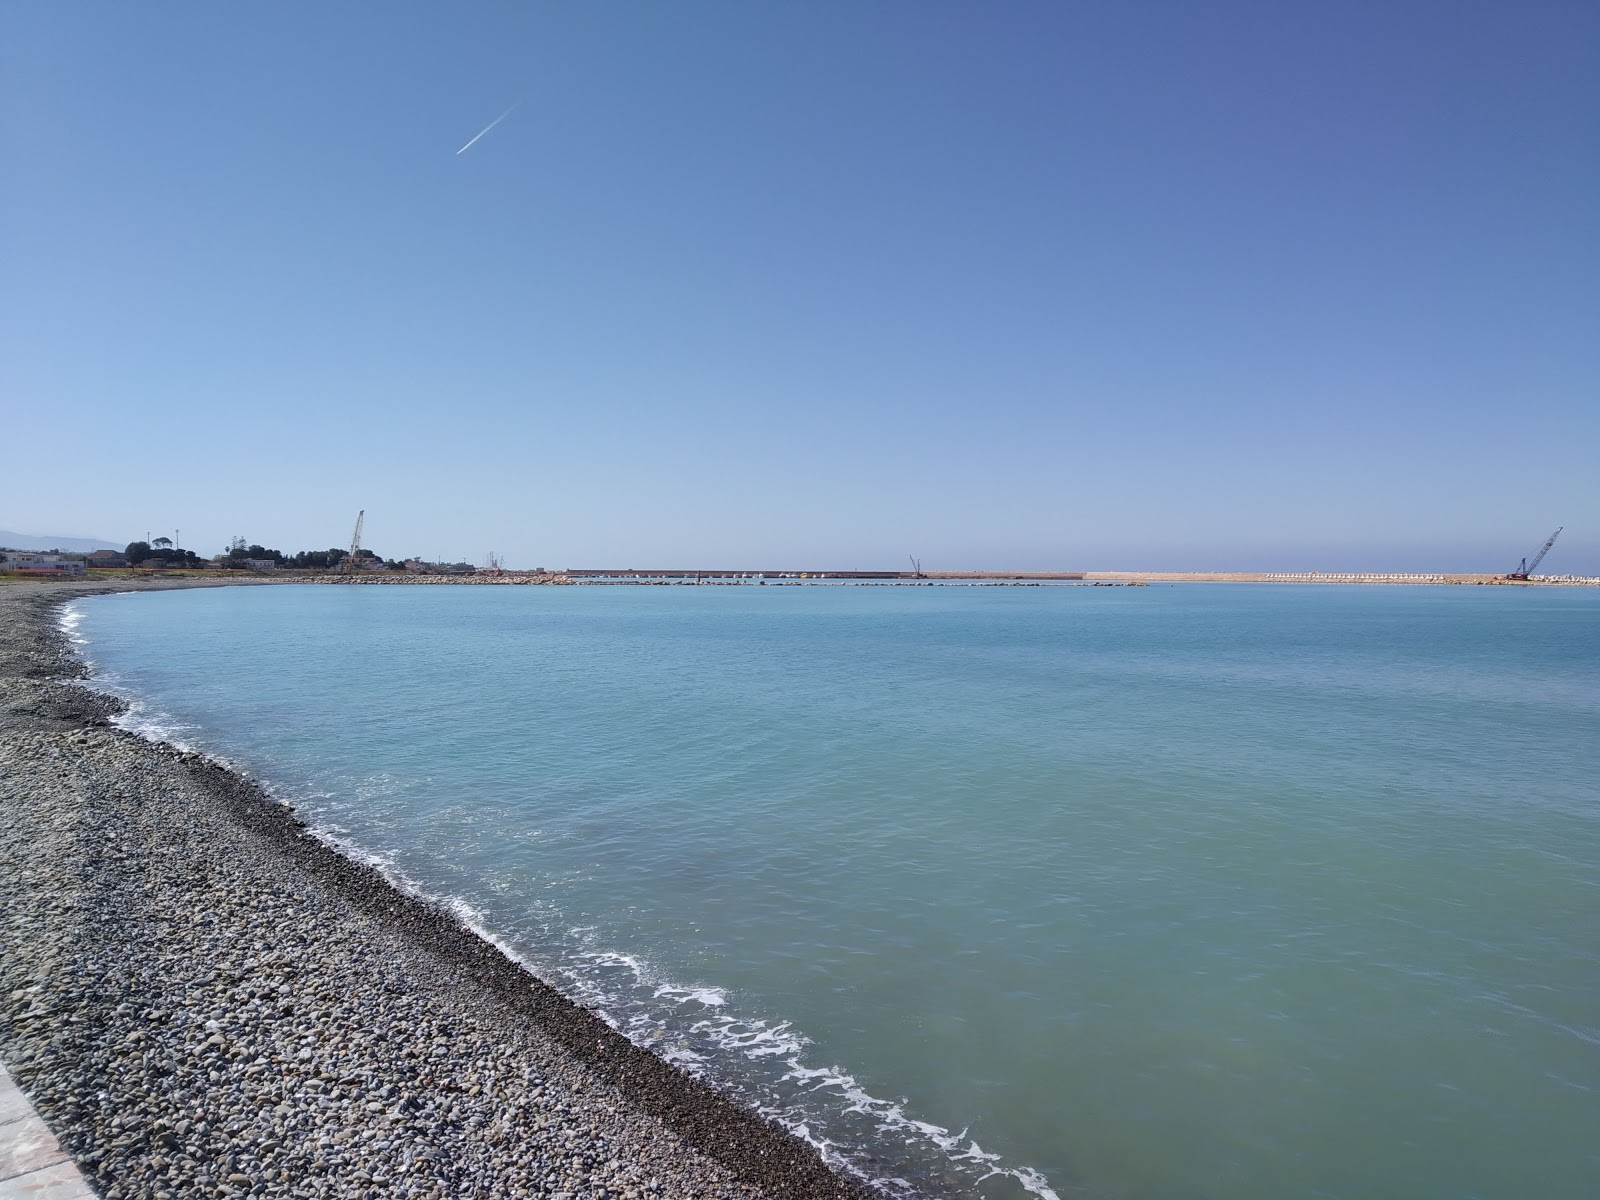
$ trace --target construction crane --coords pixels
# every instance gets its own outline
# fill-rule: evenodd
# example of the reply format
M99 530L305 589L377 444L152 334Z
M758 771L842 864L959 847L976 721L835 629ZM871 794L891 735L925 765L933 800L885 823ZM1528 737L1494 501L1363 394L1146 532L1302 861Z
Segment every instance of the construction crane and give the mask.
M925 578L921 565L920 560L913 556L909 556L912 565L914 578L920 579Z
M1530 578L1551 548L1564 527L1558 527L1557 531L1553 532L1530 562L1527 558L1523 558L1517 570L1507 575L1506 579L1526 581Z
M357 569L357 563L364 521L364 509L358 512L358 516L355 524L349 552L342 565L342 571L347 574L352 573Z

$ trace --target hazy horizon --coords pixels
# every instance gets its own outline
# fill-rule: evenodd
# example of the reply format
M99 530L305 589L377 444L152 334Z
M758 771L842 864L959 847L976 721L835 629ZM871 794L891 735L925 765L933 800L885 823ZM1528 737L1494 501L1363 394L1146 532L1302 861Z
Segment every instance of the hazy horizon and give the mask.
M1502 574L1517 567L1516 560L1503 565L1461 565L1472 551L1457 547L1454 554L1436 549L1431 555L1410 556L1404 547L1378 547L1362 558L1357 547L1331 548L1319 554L1315 548L1285 547L1275 556L1268 550L1256 549L1247 556L1200 559L1193 550L1173 550L1166 553L1144 551L1145 557L1135 561L999 560L992 554L975 554L967 560L942 562L920 559L925 571L1038 571L1303 572L1398 571L1459 574ZM677 561L650 559L631 562L581 558L569 562L505 560L507 569L589 569L828 570L846 571L910 569L909 555L896 563L891 555L881 560L838 561L825 555L804 559L735 559L723 556ZM43 536L0 530L0 546L9 535L41 545L18 545L19 549L46 549L45 542L93 542L118 549L130 542L74 535ZM1594 573L1564 564L1565 532L1541 568L1541 574L1561 575ZM341 547L281 543L251 539L286 554ZM406 556L362 539L364 544L387 559ZM204 559L223 552L191 546ZM435 560L458 561L457 555L424 555ZM466 561L485 567L486 561L466 557ZM1523 552L1531 559L1539 546ZM150 531L149 537L164 536L160 531Z
M1599 7L1567 4L966 5L516 7L370 3L76 8L24 0L0 10L0 214L9 233L0 301L0 381L12 454L0 483L0 524L137 537L156 527L209 555L237 535L286 551L347 545L358 508L379 553L533 565L801 564L884 569L918 555L929 568L1510 570L1562 524L1551 571L1600 574L1600 234Z

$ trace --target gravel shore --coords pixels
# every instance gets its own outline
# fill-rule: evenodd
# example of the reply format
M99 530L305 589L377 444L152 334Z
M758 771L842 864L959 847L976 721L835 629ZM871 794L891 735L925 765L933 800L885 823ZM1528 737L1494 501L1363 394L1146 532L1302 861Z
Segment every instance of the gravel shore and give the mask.
M56 629L56 606L73 595L117 588L33 583L0 586L0 1055L101 1197L278 1196L311 1197L724 1197L868 1198L866 1187L830 1171L810 1147L632 1044L454 921L311 837L289 809L210 760L137 738L109 725L117 704L68 681L85 673Z

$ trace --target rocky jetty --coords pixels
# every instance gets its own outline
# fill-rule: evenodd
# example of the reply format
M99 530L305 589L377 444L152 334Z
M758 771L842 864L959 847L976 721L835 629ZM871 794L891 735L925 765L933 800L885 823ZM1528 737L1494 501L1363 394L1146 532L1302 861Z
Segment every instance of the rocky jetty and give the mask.
M56 629L55 608L77 588L55 585L0 586L0 1055L101 1197L491 1197L868 1198L864 1185L830 1171L809 1146L631 1043L510 961L445 913L395 890L379 875L312 838L290 810L210 759L141 740L110 725L116 703L70 681L84 672Z
M560 574L505 571L468 574L425 574L378 572L374 571L344 575L333 573L282 576L280 581L338 585L500 585L568 586L577 582L570 577Z

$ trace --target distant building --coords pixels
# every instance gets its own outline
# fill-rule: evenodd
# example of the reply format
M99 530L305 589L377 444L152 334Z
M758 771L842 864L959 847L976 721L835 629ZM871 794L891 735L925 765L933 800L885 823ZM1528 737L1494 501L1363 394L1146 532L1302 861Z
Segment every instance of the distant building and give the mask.
M127 559L123 552L107 549L102 549L90 553L87 557L87 566L107 568L127 566Z
M276 569L278 563L273 559L257 559L247 558L243 560L246 569L253 571L267 571Z
M79 558L71 558L57 554L41 553L6 550L6 562L0 565L0 570L18 574L82 576L86 573L85 562Z

